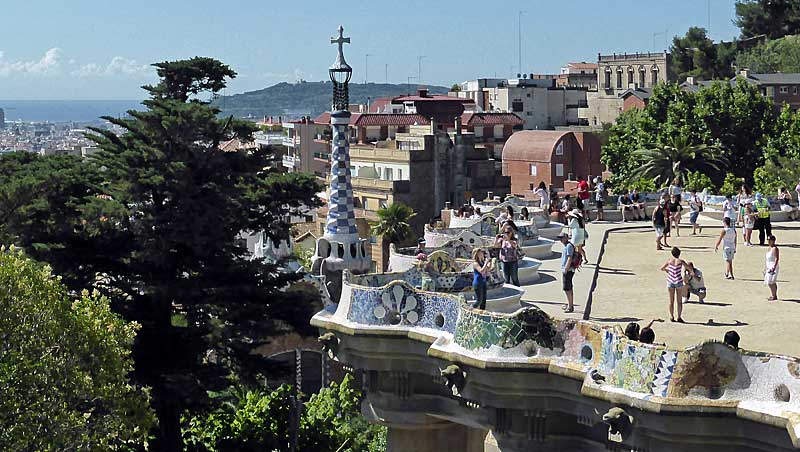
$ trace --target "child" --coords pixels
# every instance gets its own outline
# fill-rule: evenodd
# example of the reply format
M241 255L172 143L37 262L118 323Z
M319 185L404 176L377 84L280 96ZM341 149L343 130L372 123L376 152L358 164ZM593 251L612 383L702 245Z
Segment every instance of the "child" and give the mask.
M753 229L755 225L755 221L756 215L753 211L752 206L748 204L745 207L743 219L743 230L745 245L752 248L751 238Z

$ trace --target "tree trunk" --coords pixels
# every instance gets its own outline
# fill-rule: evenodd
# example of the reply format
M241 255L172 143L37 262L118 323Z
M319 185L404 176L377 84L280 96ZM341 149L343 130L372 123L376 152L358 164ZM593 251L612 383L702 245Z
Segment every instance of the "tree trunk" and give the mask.
M157 440L155 450L166 452L181 452L183 449L180 426L180 415L179 402L169 389L167 384L158 392L159 403L156 412L159 422L159 436Z

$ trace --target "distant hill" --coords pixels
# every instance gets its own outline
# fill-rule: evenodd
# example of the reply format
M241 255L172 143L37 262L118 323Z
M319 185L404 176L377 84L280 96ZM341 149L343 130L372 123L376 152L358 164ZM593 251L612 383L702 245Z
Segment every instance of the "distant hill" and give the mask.
M257 118L265 116L280 116L297 117L305 115L316 116L330 109L332 90L332 82L309 82L287 83L283 82L264 89L227 96L222 96L215 101L216 105L221 108L224 114L239 117L251 116ZM351 83L349 87L350 102L353 104L366 103L368 97L373 100L380 97L403 95L416 91L417 85L372 83L364 84L355 84ZM447 92L448 88L440 86L427 86L430 93L442 94Z

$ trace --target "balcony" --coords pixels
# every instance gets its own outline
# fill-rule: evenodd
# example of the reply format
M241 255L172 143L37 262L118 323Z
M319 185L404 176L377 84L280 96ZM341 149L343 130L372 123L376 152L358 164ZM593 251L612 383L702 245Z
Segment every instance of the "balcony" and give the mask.
M290 155L284 155L282 158L282 166L289 169L295 168L298 159L294 156Z

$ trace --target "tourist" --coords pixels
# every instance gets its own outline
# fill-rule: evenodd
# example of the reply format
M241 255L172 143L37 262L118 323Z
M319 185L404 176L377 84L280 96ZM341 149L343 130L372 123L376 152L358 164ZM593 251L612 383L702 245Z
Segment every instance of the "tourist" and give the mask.
M419 238L417 247L414 253L417 259L421 260L425 260L427 258L426 249L426 240L423 238Z
M789 189L782 187L778 194L778 201L781 206L781 211L789 214L789 220L797 220L797 211L792 204L792 195L789 194Z
M576 267L575 262L580 262L580 258L575 256L576 252L574 245L570 242L567 234L562 232L557 236L563 246L561 260L562 288L565 293L567 301L567 305L564 309L565 314L574 312L573 295L573 280Z
M665 228L664 232L665 242L666 244L666 237L671 237L671 208L671 198L668 192L664 192L661 197L661 201L663 202L665 218Z
M538 196L540 201L540 207L543 211L543 212L547 213L550 207L550 200L551 198L544 182L542 180L534 191L534 194Z
M705 285L702 271L693 264L693 262L687 262L687 268L684 274L684 281L686 285L685 296L684 302L688 302L691 295L693 294L699 297L699 303L703 303L707 293L707 290Z
M666 218L665 203L661 200L653 213L653 224L656 236L656 240L657 250L661 250L668 246L665 234ZM663 241L663 248L662 246L662 239Z
M624 333L627 338L631 340L638 341L640 340L640 325L634 322L630 322L626 327ZM663 319L652 319L643 329L642 327L641 331L648 330L646 329L652 330L652 327L655 322L663 322Z
M481 211L479 207L475 207L474 210L475 211L471 214L470 219L480 219L481 217Z
M682 316L682 311L683 301L682 297L684 288L683 273L684 269L688 269L686 262L680 258L681 250L677 247L673 247L671 251L672 257L666 261L664 265L662 265L661 270L667 272L667 285L669 297L669 310L671 322L675 322L674 307L677 298L677 313L678 315L677 322L684 323Z
M605 184L599 177L594 180L596 181L595 196L597 212L596 221L604 221L604 214L603 210L606 199L607 194Z
M672 184L671 184L668 189L668 193L670 197L676 196L680 197L682 194L682 190L681 181L680 177L676 177L672 180Z
M720 244L723 243L723 257L726 263L726 267L725 278L731 280L735 279L733 271L733 260L736 252L737 238L736 229L732 225L732 221L730 217L723 217L723 229L720 234L715 246L715 252L717 252Z
M733 219L734 203L732 199L732 195L729 194L725 195L725 200L722 205L723 215L723 222L725 217L732 221Z
M588 218L588 206L590 195L589 188L589 184L587 180L581 179L578 183L577 187L578 191L577 198L577 208L581 210L584 218Z
M559 222L566 225L567 219L567 214L571 211L570 198L571 198L569 194L566 194L561 204L559 212Z
M633 206L640 212L644 221L648 220L646 208L646 203L642 201L640 194L638 193L636 189L633 189L630 194L630 198Z
M752 247L751 238L753 229L755 224L756 216L751 205L749 204L745 206L743 218L743 234L744 238L745 246Z
M670 217L670 222L672 227L674 227L677 236L680 237L679 228L680 221L683 208L681 204L681 200L680 195L674 195L674 193L671 197L672 199L669 205Z
M521 209L520 216L520 220L523 221L530 221L530 215L528 210L527 207L522 207Z
M748 185L743 183L741 186L740 191L737 197L737 203L739 214L737 220L737 224L742 224L744 219L743 217L747 204L752 204L753 202L752 191Z
M655 340L655 334L653 329L649 327L644 327L641 331L639 335L639 342L646 344L653 344ZM677 321L682 322L682 320L680 319Z
M736 331L730 330L725 333L723 341L724 344L732 347L735 349L739 349L740 335Z
M487 276L493 267L492 260L486 258L486 254L483 248L475 247L472 252L473 262L473 289L475 293L475 303L472 307L484 310L486 306L487 290Z
M774 235L769 235L768 240L768 250L766 254L766 265L764 282L767 284L770 290L771 294L767 299L769 301L777 301L777 281L779 270L780 251L776 244L776 239Z
M517 239L515 237L513 227L506 225L502 233L497 235L494 246L500 248L500 259L506 283L512 283L516 286L520 286L518 275L518 262L521 253Z
M632 219L640 219L640 217L628 195L628 190L624 189L618 198L618 204L622 217L622 223L626 222L626 218L625 213L630 211Z
M502 225L505 221L514 219L514 211L512 206L508 205L506 208L506 210L499 215L496 221L498 225Z
M698 230L702 234L702 227L697 222L700 213L703 209L703 203L699 198L695 190L691 190L689 201L690 214L689 219L692 226L692 235L696 235Z
M570 240L582 258L584 264L588 263L584 247L587 236L584 220L581 210L577 209L573 209L568 215L569 220L568 225L570 232Z
M772 235L772 228L770 214L770 204L768 200L759 193L755 194L754 208L756 209L755 226L759 233L759 245L764 247L766 237Z

